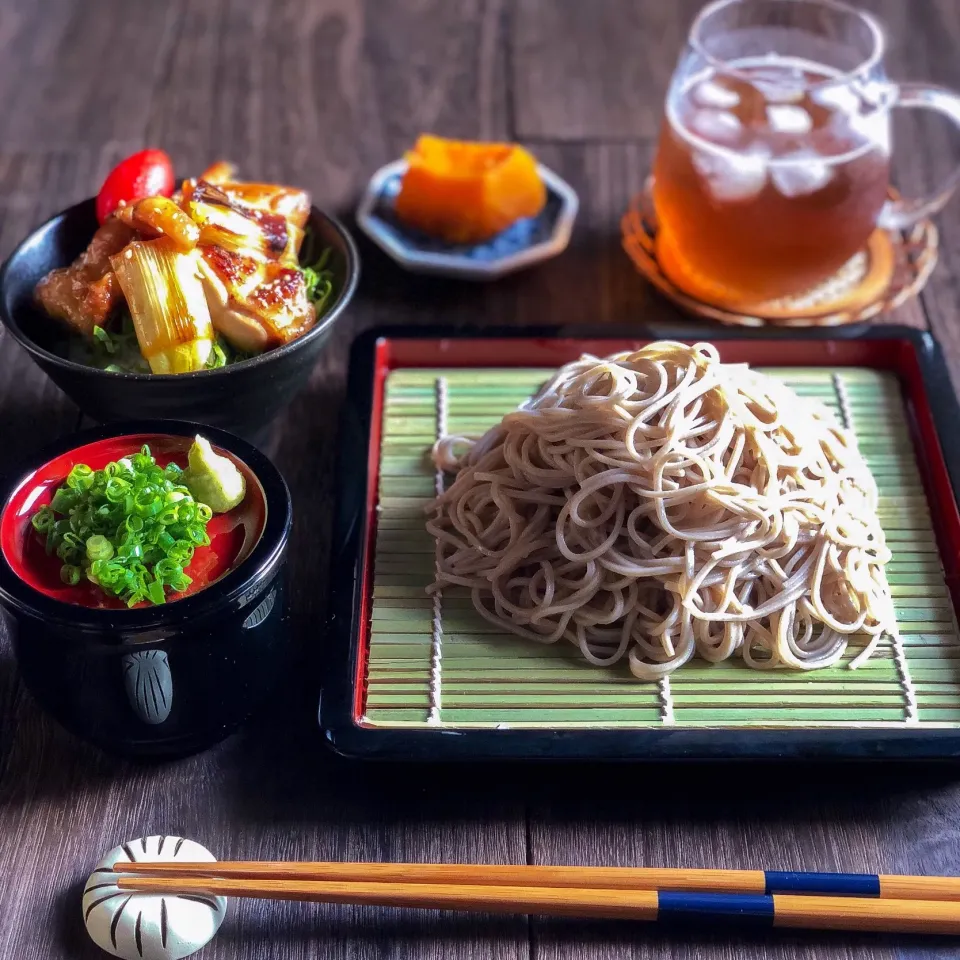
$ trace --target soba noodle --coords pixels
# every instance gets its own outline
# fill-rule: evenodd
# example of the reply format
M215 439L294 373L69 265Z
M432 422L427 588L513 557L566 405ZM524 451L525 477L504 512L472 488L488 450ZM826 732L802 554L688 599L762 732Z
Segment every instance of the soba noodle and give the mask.
M712 662L738 655L751 667L821 668L839 661L852 634L869 639L852 666L868 658L882 633L897 630L884 568L890 557L878 519L876 485L851 436L821 404L799 397L785 385L742 364L722 364L713 346L661 342L605 359L586 356L562 368L542 390L477 441L456 437L443 438L433 451L437 465L458 475L431 506L427 527L437 540L437 577L431 592L452 584L468 588L478 613L519 636L543 643L571 640L591 664L610 665L627 655L634 676L650 681L679 668L696 654Z

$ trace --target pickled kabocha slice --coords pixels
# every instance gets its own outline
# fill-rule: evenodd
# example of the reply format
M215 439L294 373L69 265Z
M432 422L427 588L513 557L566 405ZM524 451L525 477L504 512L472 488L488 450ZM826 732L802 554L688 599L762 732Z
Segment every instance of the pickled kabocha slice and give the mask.
M407 225L454 243L466 244L488 240L521 218L536 216L545 205L546 191L534 157L516 144L455 141L423 134L406 157L408 163L395 204L396 215Z

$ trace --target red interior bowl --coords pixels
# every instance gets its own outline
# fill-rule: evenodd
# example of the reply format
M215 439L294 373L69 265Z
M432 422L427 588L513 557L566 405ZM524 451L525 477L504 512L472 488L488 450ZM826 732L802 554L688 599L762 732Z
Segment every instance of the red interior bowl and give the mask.
M65 585L60 578L61 561L54 555L47 555L40 537L31 527L30 518L41 506L50 502L55 491L76 464L83 463L94 469L102 469L106 464L138 451L145 443L160 466L173 462L185 467L193 437L158 434L132 434L98 441L78 447L49 461L31 473L12 494L0 518L0 549L15 574L32 588L53 599L93 608L126 608L122 601L109 597L93 584L86 582L73 586ZM185 592L168 595L168 603L198 592L241 564L249 555L263 534L266 518L266 498L262 487L248 466L228 451L214 445L215 452L231 459L246 477L246 495L242 503L228 514L216 514L206 527L212 543L197 549L186 572L194 580Z

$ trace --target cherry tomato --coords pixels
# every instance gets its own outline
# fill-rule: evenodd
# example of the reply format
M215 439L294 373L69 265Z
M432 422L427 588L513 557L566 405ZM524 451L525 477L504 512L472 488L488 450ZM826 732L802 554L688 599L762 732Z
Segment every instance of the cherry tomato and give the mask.
M164 151L156 149L146 149L126 158L109 173L102 186L96 200L96 214L101 225L122 201L129 203L146 197L159 195L170 196L174 189L174 176L171 160Z

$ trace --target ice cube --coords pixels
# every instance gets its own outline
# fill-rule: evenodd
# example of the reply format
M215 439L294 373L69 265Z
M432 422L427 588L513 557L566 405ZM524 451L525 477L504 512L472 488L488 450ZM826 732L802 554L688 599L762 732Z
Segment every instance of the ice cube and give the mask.
M766 113L768 124L772 132L776 133L794 135L802 135L809 132L813 126L813 121L808 112L801 107L790 105L767 105Z
M801 102L805 95L805 73L796 63L790 63L791 58L782 57L771 50L763 59L763 64L751 80L752 84L769 104L793 104Z
M743 153L723 152L693 151L692 158L694 167L705 181L712 197L719 202L736 202L752 199L762 191L766 183L769 152L761 145L756 145Z
M844 114L855 114L859 112L862 103L860 94L848 84L833 84L828 86L815 89L811 92L811 98L813 102L833 112L838 111Z
M770 171L770 178L776 190L784 196L791 199L813 194L824 188L833 178L833 168L826 158L812 150L802 149L785 155L772 165Z
M794 84L788 81L755 79L752 83L769 104L796 104L802 102L806 93L802 80Z
M716 108L723 110L729 110L738 106L740 102L739 94L713 80L704 80L693 87L692 99L697 106Z
M712 142L723 143L729 143L738 137L742 129L742 123L734 114L727 111L711 109L701 109L694 113L689 123L691 131Z

